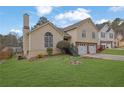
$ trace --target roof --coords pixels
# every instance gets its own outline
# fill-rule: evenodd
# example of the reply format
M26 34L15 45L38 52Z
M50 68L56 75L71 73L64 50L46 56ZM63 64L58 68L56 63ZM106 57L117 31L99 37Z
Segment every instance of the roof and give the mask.
M108 32L112 29L108 24L96 24L96 26L99 30L99 31L106 25L108 25L109 27L106 32Z
M30 34L40 28L44 26L49 24L50 25L57 31L62 35L67 37L71 37L68 33L64 32L63 28L56 27L53 23L47 20L48 19L44 17L40 17L39 21L35 24L37 25L33 25L35 26L30 30L32 31L28 33Z
M90 18L86 18L88 19L81 20L81 21L69 26L66 27L62 30L67 31L69 31L78 27L80 23L81 24L83 22L84 22Z
M96 27L100 30L106 25L104 24L96 24Z
M94 26L98 31L98 29L97 28L90 18L86 18L88 19L81 20L81 21L67 27L66 27L63 29L65 32L70 31L77 28L78 26L79 28L79 25L83 23L83 24L88 21L90 21Z
M57 31L61 34L61 35L70 37L70 35L64 32L62 28L59 28L57 27L52 23L48 21L48 22L45 23L38 26L32 30L29 34L30 34L40 28L44 26L49 24L50 25Z
M48 24L49 24L56 30L63 35L68 37L72 37L67 33L65 33L74 29L75 29L81 25L79 24L82 24L83 22L83 24L88 21L89 21L93 24L97 31L99 30L97 28L90 18L88 18L83 20L82 20L74 24L64 28L61 28L57 27L52 23L48 21L45 23L41 24L37 26L36 24L36 27L32 30L33 31L29 33L31 33L35 31L35 30L40 28Z
M106 32L109 32L112 28L110 26Z

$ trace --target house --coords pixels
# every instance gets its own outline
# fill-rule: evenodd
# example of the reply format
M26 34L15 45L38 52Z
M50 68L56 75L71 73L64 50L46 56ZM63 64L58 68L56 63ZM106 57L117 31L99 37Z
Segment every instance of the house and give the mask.
M120 40L118 44L120 45L117 47L124 47L124 39Z
M10 47L13 51L14 54L19 53L23 52L22 51L22 47L18 46L14 47Z
M122 34L118 33L116 36L116 40L115 38L116 43L116 47L124 47L124 36L123 38Z
M61 51L57 48L56 47L57 43L62 40L67 40L71 42L75 46L78 48L78 54L82 55L84 54L91 53L96 53L96 49L98 40L98 36L97 34L98 30L94 24L91 20L92 19L88 18L77 23L72 25L65 28L61 28L61 29L57 27L52 23L48 21L45 17L41 17L37 24L30 30L29 23L29 16L28 14L24 14L23 19L23 51L25 56L27 57L31 57L36 56L41 53L44 55L47 55L46 49L49 47L52 47L53 49L53 54L59 54L60 52Z
M67 27L63 29L64 31L64 32L68 33L71 37L70 42L74 44L78 49L78 53L79 55L88 54L92 54L96 53L97 44L98 40L98 33L97 35L98 30L90 18L86 18L88 19L85 19L77 23Z
M99 40L98 43L98 47L100 47L100 46L104 48L114 48L115 46L115 34L113 29L107 24L99 24L101 25L96 25L99 30L98 32L98 36Z
M47 51L45 50L49 47L52 47L53 49L53 54L57 54L60 53L60 50L56 48L56 44L60 41L63 40L64 35L65 34L61 31L54 25L46 19L42 18L40 18L39 23L38 21L37 25L33 26L35 27L31 29L33 31L30 31L29 26L29 16L28 14L24 14L23 19L24 24L23 31L23 48L24 56L32 57L37 56L37 55L42 53L43 55L47 55Z

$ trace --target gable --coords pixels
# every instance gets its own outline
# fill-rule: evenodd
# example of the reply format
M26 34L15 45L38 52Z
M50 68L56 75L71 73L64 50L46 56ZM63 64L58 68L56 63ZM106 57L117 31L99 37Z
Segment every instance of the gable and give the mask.
M39 34L41 35L42 34L43 35L47 32L51 32L51 33L55 35L53 36L60 36L58 37L63 38L63 33L62 33L55 28L49 24L47 24L43 26L38 28L34 31L29 34L33 36L34 34L37 35L38 38Z
M84 25L88 25L86 26L91 25L93 28L94 29L98 32L98 29L95 25L90 18L86 18L88 19L85 19L79 22L69 26L63 29L65 32L72 31L76 29L78 29ZM90 24L87 24L88 23Z
M109 33L114 33L114 31L115 30L111 29L110 28Z
M98 33L97 35L98 30L91 20L92 19L86 19L85 21L81 21L80 24L79 22L77 26L76 24L76 28L72 29L71 29L68 31L66 32L69 33L72 37L72 41L77 42L92 42L96 43L98 39ZM86 33L86 37L84 38L82 37L82 33L85 29ZM92 32L96 32L95 33L96 38L94 39L92 39Z
M28 34L33 34L35 32L39 31L39 28L41 30L46 28L46 29L50 30L50 29L54 30L53 29L58 33L63 36L64 33L61 31L55 26L51 23L49 22L46 23L36 28L31 32Z
M86 23L80 23L79 27L76 29L83 31L83 30L88 31L94 32L98 32L98 30L95 25L91 20L92 19L89 19L84 22Z

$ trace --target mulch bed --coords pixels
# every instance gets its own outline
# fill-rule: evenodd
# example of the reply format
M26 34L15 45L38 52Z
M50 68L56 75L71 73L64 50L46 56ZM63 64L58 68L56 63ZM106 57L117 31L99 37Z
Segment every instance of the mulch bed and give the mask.
M74 65L79 65L80 63L80 62L76 60L73 60L68 63Z

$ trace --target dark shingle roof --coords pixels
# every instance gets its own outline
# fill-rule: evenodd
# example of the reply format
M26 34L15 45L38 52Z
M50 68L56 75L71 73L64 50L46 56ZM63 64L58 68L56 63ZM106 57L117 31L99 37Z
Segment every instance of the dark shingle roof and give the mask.
M96 27L100 30L106 25L104 24L96 24Z
M112 29L111 28L110 26L106 32L108 32Z
M100 30L99 31L106 25L108 24L97 24L96 23L96 27ZM110 27L105 31L108 32L112 29L109 25L108 25Z
M83 23L91 18L87 18L87 19L82 20L72 25L68 26L62 29L65 31L69 31L76 28L82 23Z

